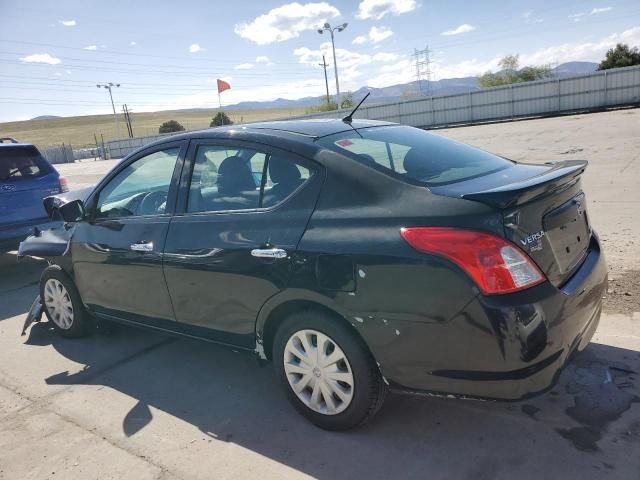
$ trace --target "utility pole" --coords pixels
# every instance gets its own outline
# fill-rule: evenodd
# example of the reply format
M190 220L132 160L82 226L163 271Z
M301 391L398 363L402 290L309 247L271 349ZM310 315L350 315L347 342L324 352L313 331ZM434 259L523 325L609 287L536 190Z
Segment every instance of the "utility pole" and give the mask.
M334 64L334 68L336 87L337 95L340 95L338 76L337 62L336 57L335 46L334 31L340 32L344 30L349 24L345 22L344 24L332 28L329 23L325 23L322 28L317 30L319 34L323 34L324 30L330 32L332 45Z
M425 96L431 96L431 62L430 55L431 51L427 45L426 48L422 50L414 49L414 54L416 65L416 78L419 92ZM423 86L423 81L426 81L426 86Z
M323 67L324 71L325 82L326 88L326 93L327 105L330 105L330 100L329 89L328 84L327 69L328 64L326 64L325 56L323 54L322 60L322 64L318 64Z
M130 112L127 105L125 103L122 108L124 114L128 132L129 136L129 138L133 138L133 133L131 121Z
M112 93L112 88L119 88L121 84L115 84L111 82L107 82L109 83L99 84L96 85L97 88L103 88L108 89L111 102L114 118L116 132L116 136L119 137L118 119L116 112L113 98Z

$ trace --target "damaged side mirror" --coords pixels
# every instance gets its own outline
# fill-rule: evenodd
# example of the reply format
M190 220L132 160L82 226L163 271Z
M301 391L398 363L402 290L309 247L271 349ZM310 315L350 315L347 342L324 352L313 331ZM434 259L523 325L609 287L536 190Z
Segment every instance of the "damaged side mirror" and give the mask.
M77 222L83 220L85 216L85 212L84 203L80 200L75 200L59 206L57 208L59 214L65 222Z

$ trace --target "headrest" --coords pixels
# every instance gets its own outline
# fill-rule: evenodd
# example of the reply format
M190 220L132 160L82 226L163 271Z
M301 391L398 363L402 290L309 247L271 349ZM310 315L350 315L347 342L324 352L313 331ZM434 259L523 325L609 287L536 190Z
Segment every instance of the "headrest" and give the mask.
M297 182L301 177L300 171L294 162L275 156L271 156L269 159L269 174L272 181L277 184L285 184Z

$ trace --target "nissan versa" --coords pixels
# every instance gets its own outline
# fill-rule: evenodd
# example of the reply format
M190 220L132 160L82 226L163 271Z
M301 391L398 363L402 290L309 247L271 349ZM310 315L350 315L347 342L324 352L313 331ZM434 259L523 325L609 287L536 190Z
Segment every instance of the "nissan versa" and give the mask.
M350 119L289 121L226 127L182 134L160 140L128 156L92 190L46 198L46 210L65 219L64 228L38 232L21 244L20 254L46 257L50 264L41 277L40 300L35 301L27 321L37 321L43 309L55 330L67 337L80 337L104 319L140 325L243 349L273 363L278 379L294 406L314 424L332 431L354 427L377 413L389 389L487 399L520 399L548 389L573 353L586 347L597 328L608 272L598 239L590 225L580 179L587 162L567 161L550 164L517 163L416 128Z

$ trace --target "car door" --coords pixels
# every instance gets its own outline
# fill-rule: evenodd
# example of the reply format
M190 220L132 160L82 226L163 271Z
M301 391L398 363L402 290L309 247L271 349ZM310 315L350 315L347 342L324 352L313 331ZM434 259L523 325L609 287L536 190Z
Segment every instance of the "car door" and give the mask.
M143 151L121 164L102 181L87 202L87 220L76 224L70 244L75 281L84 302L95 314L144 323L167 321L173 324L175 319L162 270L162 253L170 219L175 207L178 184L187 142L169 142Z
M195 329L197 334L224 343L242 346L253 346L256 317L263 304L287 285L293 255L314 208L323 179L321 167L315 163L291 153L251 143L218 140L214 141L192 141L185 165L178 209L170 224L164 253L164 272L178 322Z

